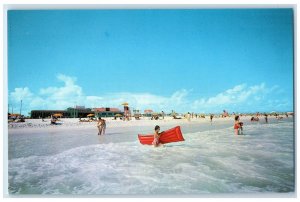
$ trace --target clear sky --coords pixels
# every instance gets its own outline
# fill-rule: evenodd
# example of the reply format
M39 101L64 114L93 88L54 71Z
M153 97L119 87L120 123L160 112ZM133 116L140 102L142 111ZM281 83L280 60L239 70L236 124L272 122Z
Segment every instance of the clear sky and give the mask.
M217 113L225 109L231 112L250 112L293 111L293 31L293 9L211 9L175 10L149 10L13 10L8 12L8 95L10 107L16 112L20 109L20 100L23 100L23 114L35 109L64 109L78 105L89 107L121 107L121 102L128 101L131 108L143 110L147 109L184 112Z

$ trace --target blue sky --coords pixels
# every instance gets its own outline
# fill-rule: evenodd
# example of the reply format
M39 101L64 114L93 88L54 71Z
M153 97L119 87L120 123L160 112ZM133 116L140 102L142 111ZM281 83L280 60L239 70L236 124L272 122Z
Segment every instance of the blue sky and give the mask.
M120 107L122 102L127 101L132 108L170 111L175 110L179 112L211 112L216 113L226 109L230 112L283 111L293 111L293 9L213 9L173 10L147 10L26 10L8 11L8 92L9 104L19 111L20 100L23 100L24 113L34 109L64 109L70 106L81 105L88 107Z

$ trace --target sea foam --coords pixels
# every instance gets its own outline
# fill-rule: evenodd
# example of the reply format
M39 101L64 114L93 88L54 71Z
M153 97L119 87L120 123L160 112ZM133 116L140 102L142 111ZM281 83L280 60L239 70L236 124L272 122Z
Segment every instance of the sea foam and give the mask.
M137 139L133 141L80 146L54 154L44 155L34 155L16 158L9 160L9 194L78 194L82 195L125 194L136 194L140 195L157 194L161 195L223 193L268 193L293 192L295 184L294 179L294 143L293 122L250 125L244 127L244 135L235 136L232 127L184 134L185 141L167 144L163 147L156 148L139 144Z

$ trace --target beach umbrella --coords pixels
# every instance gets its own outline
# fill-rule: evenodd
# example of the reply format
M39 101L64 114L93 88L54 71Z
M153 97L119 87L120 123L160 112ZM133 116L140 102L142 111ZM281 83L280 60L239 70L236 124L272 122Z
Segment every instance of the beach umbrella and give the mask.
M55 114L54 114L51 116L58 117L62 117L63 115L59 113Z
M154 111L150 109L146 109L145 111L144 109L144 113L152 113Z
M130 105L126 102L122 103L122 105L126 106Z
M17 116L20 116L20 114L11 114L8 116L15 116L13 117Z
M96 115L93 114L88 114L87 117L92 117Z

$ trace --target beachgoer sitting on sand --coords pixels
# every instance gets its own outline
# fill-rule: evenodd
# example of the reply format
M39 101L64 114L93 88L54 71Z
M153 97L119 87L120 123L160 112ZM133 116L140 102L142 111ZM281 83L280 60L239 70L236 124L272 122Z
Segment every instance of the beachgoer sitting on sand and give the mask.
M56 124L57 119L53 117L51 120L51 124Z
M89 122L89 120L83 119L82 120L80 117L79 122Z
M258 117L254 118L256 117L251 117L251 121L259 121L259 118Z
M242 125L243 127L243 123L238 120L240 120L239 116L235 116L234 129L236 135L239 135L241 133L239 132L243 130Z
M181 119L181 117L176 117L176 115L173 115L173 118L176 119Z
M151 120L158 120L159 118L159 116L157 115L152 115L151 118Z
M22 117L17 118L14 122L18 122L17 123L21 122L25 122L25 119Z
M159 139L162 133L159 133L160 129L160 128L157 124L154 129L155 130L154 139L152 143L153 146L156 147L163 145L159 142Z

